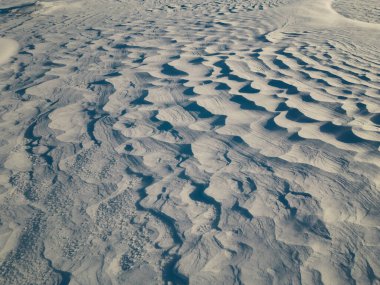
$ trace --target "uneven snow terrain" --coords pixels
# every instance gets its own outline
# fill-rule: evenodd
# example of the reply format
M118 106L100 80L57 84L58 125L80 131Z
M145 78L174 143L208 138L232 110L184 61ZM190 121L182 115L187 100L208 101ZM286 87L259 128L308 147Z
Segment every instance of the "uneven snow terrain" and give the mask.
M355 19L366 22L380 23L380 5L378 0L332 0L334 9L343 15L349 18Z
M380 20L378 2L357 0L189 0L98 0L20 1L0 0L0 284L197 284L335 284L380 284Z

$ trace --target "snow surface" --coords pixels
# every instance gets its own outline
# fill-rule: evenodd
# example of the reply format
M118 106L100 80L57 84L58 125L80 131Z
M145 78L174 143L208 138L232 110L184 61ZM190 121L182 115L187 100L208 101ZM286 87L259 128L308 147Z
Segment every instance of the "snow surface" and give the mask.
M0 1L0 284L259 284L380 284L380 51L380 28L377 1L346 0L189 0L110 0Z

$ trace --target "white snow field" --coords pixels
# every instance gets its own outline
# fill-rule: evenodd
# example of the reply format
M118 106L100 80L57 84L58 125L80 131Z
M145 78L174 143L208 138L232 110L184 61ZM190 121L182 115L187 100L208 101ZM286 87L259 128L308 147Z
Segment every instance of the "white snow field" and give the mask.
M358 0L98 0L20 1L0 0L0 284L33 285L162 284L343 285L380 284L380 29L379 2Z

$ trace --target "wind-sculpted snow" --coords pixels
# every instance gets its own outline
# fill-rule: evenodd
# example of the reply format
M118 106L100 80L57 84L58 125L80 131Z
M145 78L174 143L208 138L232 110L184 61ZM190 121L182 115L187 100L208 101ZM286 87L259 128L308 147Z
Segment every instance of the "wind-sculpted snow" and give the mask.
M338 12L346 17L357 20L365 22L374 23L380 23L380 8L378 0L357 0L353 1L347 0L333 0L333 8Z
M380 94L379 25L350 20L335 13L329 1L275 0L245 1L125 1L101 0L63 1L40 1L31 7L11 8L2 14L0 48L4 44L7 55L1 57L0 74L1 99L0 104L0 284L343 284L376 284L380 282L379 180L380 174Z

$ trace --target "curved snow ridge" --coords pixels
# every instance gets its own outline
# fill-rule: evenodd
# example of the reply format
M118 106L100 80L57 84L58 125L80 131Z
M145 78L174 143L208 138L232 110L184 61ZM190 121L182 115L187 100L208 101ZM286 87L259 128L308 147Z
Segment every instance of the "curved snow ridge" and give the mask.
M0 4L0 14L6 13L12 10L19 9L26 7L32 6L36 4L37 0L3 0Z
M65 1L53 1L55 2L47 1L38 1L39 6L40 6L37 13L39 13L45 15L50 15L54 13L58 13L58 12L62 13L72 12L77 10L82 6L81 1L72 1L69 0Z
M0 65L4 64L10 61L11 58L16 55L19 49L19 45L18 42L12 39L6 38L0 38L0 51L1 49L0 58Z

